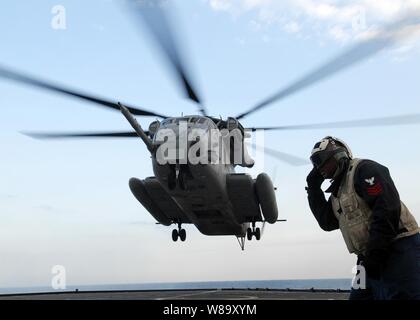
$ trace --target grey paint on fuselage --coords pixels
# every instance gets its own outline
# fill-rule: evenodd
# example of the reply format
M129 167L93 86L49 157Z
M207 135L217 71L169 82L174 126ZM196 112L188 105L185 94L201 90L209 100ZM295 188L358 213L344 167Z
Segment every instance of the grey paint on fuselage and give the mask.
M233 208L228 196L226 177L230 174L235 173L234 165L230 164L219 163L217 164L192 164L188 163L183 165L182 169L187 170L190 175L185 181L187 188L183 189L177 184L175 188L171 189L168 186L168 178L172 169L170 164L166 164L162 165L158 163L155 157L152 157L154 174L163 187L184 211L187 216L202 233L206 235L226 235L245 236L249 223L239 223L234 213ZM163 126L163 128L172 129L177 133L178 123L168 124ZM215 129L218 127L207 117L209 129ZM198 127L195 125L188 124L188 130ZM188 116L184 118L177 118L177 120L187 120ZM191 144L187 144L188 149Z

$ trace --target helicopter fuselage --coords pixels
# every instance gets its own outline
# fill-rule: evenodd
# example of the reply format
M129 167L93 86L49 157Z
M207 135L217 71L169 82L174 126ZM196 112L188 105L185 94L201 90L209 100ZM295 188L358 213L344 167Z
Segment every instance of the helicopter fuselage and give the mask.
M153 164L153 168L156 178L168 194L170 195L192 223L205 235L232 235L241 236L245 235L247 224L243 224L235 217L234 210L229 198L226 179L228 175L236 173L232 165L218 164L196 164L198 165L185 164L179 166L179 172L174 174L175 166L170 164L166 165L159 165L154 159ZM171 184L170 179L176 179L176 183Z
M211 118L195 116L193 117L169 118L164 121L152 132L155 149L152 153L152 163L155 176L142 180L134 179L130 180L130 188L135 196L155 218L160 223L166 225L192 223L205 235L233 235L239 237L244 237L250 229L250 224L255 230L255 223L263 221L259 195L257 185L258 179L252 179L250 175L235 172L235 165L252 166L253 162L248 155L243 143L243 136L241 132L234 132L235 127L225 131L221 130L221 124L215 124ZM274 223L277 218L277 208L275 200L274 189L269 178L265 175L259 183L264 186L268 184L267 193L272 197L268 200L274 204L271 210L267 210L264 214L267 221Z

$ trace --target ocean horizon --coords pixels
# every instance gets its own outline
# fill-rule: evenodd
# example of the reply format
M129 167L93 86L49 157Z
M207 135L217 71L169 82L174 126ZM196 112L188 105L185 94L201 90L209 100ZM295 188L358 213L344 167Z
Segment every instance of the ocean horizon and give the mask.
M153 283L126 284L76 285L69 285L65 289L55 290L51 287L44 286L24 287L6 287L0 288L0 294L29 293L56 292L73 292L77 290L80 292L87 291L123 291L146 290L170 290L193 289L283 289L317 289L350 290L352 279L300 279L298 280L253 280L231 281L217 281L195 282L175 282Z

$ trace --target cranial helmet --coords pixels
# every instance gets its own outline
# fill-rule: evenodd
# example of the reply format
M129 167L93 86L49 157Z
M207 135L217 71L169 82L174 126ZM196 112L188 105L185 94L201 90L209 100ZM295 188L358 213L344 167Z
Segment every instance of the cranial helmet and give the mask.
M341 159L352 159L353 157L352 153L350 149L345 142L335 137L327 136L320 141L315 144L312 150L310 159L314 166L319 169L332 157L336 160L339 165L337 171L334 175L334 177L338 175L342 168L341 167L340 163L342 163Z

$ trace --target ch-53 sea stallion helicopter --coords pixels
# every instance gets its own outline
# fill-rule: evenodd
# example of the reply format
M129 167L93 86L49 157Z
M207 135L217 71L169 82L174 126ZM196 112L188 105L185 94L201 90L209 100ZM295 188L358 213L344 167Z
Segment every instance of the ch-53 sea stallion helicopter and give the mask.
M160 224L167 226L175 224L179 227L172 231L172 241L186 241L186 233L181 224L194 224L200 232L206 235L229 235L236 236L243 251L246 237L249 241L254 237L260 241L261 229L255 223L278 222L278 212L274 187L268 174L260 173L255 180L249 174L235 173L235 166L252 167L254 162L248 155L245 139L252 132L260 130L287 130L408 124L420 122L420 115L407 115L374 119L354 120L330 123L286 126L244 128L239 121L252 113L289 96L357 63L391 45L407 34L419 23L418 15L407 17L389 25L377 35L359 43L335 58L317 68L242 114L224 120L210 116L189 79L185 62L181 55L173 33L174 28L161 1L128 1L130 8L148 30L179 80L188 98L197 103L199 107L199 115L176 117L170 117L151 111L94 96L51 83L4 67L0 67L0 77L50 91L74 97L122 112L134 130L125 132L75 133L28 133L34 138L115 138L140 137L150 153L155 176L142 180L135 178L130 179L129 186L134 196ZM293 165L306 165L307 161L291 155L264 147L265 153ZM134 116L151 116L164 119L151 123L147 131L143 130L136 120ZM192 154L202 160L193 163L187 155ZM201 132L192 139L188 138L194 130ZM166 144L171 136L175 139L175 143ZM212 147L215 140L217 147ZM216 140L210 138L215 136Z

